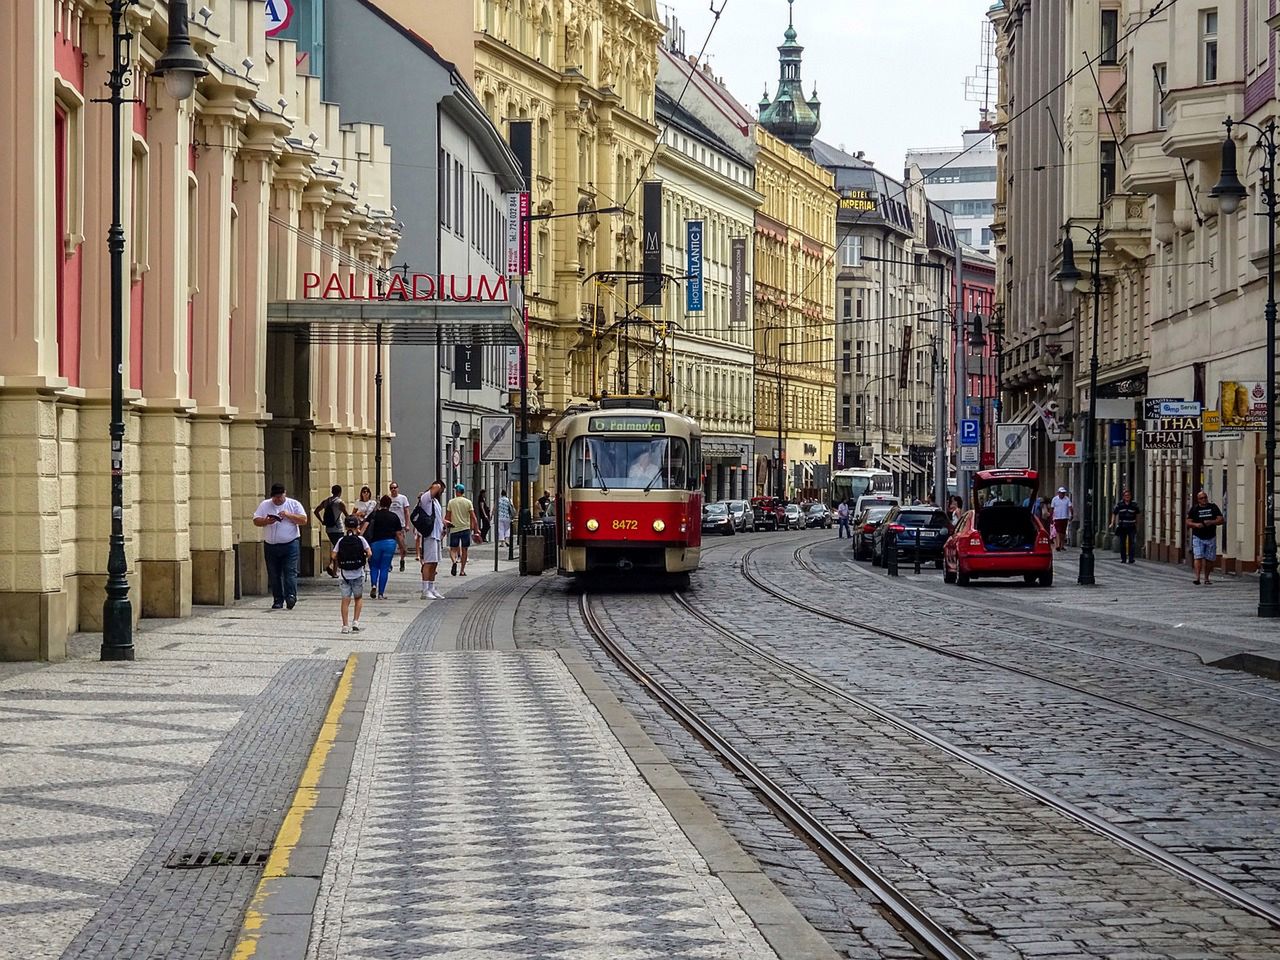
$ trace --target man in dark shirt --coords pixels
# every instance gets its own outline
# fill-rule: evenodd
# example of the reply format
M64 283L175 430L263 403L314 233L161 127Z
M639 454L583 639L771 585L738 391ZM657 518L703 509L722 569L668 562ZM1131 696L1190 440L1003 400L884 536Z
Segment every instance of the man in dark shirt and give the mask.
M1216 559L1216 527L1224 522L1223 515L1216 504L1211 503L1206 492L1202 490L1197 493L1195 503L1188 512L1187 523L1192 533L1191 541L1194 561L1195 578L1194 583L1199 586L1202 577L1206 585L1210 583L1210 575Z
M1126 489L1122 494L1121 501L1114 506L1112 513L1112 528L1117 535L1119 541L1120 561L1131 564L1135 562L1137 531L1138 521L1142 510L1133 500L1132 492Z

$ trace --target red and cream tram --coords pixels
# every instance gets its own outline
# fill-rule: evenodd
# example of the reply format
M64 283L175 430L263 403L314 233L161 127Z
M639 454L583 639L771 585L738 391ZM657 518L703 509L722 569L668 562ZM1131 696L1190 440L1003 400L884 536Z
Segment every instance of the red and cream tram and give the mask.
M683 582L699 563L701 545L702 481L701 432L695 420L658 409L652 401L619 399L604 399L598 408L566 415L553 431L557 471L557 511L559 573L572 576L636 571Z

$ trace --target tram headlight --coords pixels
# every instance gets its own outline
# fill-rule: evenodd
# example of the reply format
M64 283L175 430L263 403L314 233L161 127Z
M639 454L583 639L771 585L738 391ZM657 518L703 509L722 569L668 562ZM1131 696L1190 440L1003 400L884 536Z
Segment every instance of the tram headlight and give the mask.
M586 521L586 529L590 532L596 532L599 528L599 522L593 518Z
M654 531L660 533L665 530L665 522L661 519L655 519L653 522L652 527Z

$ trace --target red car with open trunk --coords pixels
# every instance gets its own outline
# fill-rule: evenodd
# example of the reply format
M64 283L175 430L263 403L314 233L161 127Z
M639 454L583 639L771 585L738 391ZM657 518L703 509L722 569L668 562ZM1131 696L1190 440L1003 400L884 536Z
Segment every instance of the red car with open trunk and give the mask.
M1053 556L1048 532L1032 510L1038 485L1038 473L1031 470L989 470L976 473L973 482L973 507L962 516L944 548L944 580L966 586L973 578L1022 577L1027 584L1038 582L1041 586L1051 586L1053 577Z

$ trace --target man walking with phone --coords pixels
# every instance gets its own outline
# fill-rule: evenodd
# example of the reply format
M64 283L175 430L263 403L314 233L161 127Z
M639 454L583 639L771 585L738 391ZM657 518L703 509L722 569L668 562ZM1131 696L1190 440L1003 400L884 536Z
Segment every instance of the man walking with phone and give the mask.
M1209 585L1211 573L1216 561L1216 528L1224 522L1224 516L1218 506L1210 501L1207 493L1203 489L1196 494L1195 502L1188 512L1187 525L1192 531L1191 541L1195 576L1194 585L1200 585L1202 578L1205 585Z
M440 555L440 545L444 527L444 511L439 499L445 487L443 480L436 480L419 497L410 519L418 535L418 558L421 565L421 594L424 599L437 599L441 598L435 583Z
M297 601L297 577L300 541L300 527L308 523L308 513L299 502L287 496L284 484L276 483L271 486L271 495L259 505L253 516L253 525L264 528L264 551L269 583L273 598L273 611L286 607L292 611Z

